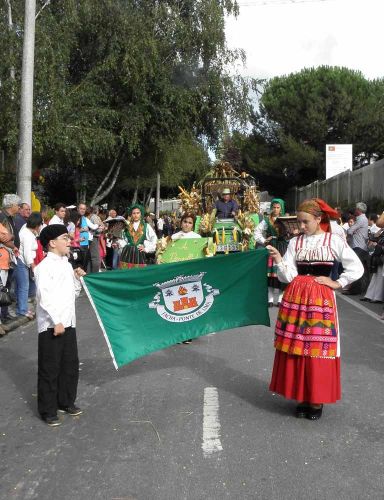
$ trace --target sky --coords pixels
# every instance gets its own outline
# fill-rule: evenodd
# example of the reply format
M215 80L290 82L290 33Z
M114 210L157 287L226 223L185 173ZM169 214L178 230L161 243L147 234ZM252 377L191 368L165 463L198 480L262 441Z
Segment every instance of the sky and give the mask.
M306 67L316 67L321 65L342 66L352 69L360 70L367 78L371 79L384 77L384 31L383 27L384 15L384 0L238 0L240 7L240 15L236 18L228 18L226 24L227 41L230 48L243 48L246 53L246 67L239 65L234 69L243 75L258 78L267 78L297 72Z

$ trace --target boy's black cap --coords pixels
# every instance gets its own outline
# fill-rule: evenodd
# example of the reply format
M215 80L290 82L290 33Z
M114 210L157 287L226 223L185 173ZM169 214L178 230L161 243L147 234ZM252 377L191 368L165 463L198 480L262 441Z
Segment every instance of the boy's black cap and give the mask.
M63 224L54 224L44 227L39 236L40 242L43 247L47 247L49 242L49 241L53 240L62 235L68 233L68 231L65 225Z

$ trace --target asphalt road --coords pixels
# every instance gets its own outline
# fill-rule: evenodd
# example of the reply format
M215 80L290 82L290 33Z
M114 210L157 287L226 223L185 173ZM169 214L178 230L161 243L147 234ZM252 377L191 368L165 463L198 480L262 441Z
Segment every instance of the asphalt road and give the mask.
M37 326L32 323L0 339L1 406L0 411L0 499L200 500L215 499L384 499L384 322L377 319L375 309L370 315L362 303L338 299L341 328L343 397L340 403L326 407L321 421L296 420L292 415L296 404L268 392L273 356L273 328L249 327L205 336L188 345L178 345L142 358L117 371L113 367L106 344L86 297L80 297L78 305L78 337L81 366L78 403L85 411L80 417L64 416L63 426L51 429L38 418L36 408ZM276 308L271 311L271 324L276 318Z

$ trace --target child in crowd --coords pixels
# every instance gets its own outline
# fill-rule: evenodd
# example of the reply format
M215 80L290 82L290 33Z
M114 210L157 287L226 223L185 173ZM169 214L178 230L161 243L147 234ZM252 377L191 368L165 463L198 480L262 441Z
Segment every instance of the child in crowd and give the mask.
M73 270L67 258L70 250L70 237L65 226L61 224L53 224L45 227L40 234L40 241L47 254L46 258L35 268L35 277L37 292L37 303L36 314L39 334L38 345L38 410L43 420L50 426L57 426L61 424L56 411L67 413L73 416L81 414L81 409L75 406L79 373L79 365L76 335L75 298L79 295L81 288L80 277L86 273L80 268Z
M181 223L181 231L178 232L172 235L172 240L186 239L193 238L201 238L201 235L193 231L195 223L195 218L194 214L186 213L181 217L180 225Z
M182 239L201 238L201 235L193 231L195 224L196 219L193 213L184 213L181 218L181 231L178 232L172 235L172 240L176 241L177 240ZM190 344L192 341L192 339L188 339L182 342L184 344Z

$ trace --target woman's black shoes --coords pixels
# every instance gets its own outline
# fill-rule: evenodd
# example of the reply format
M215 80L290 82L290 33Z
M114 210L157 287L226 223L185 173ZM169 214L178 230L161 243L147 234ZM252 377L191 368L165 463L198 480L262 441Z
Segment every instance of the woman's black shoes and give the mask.
M311 407L310 405L306 404L301 404L296 407L296 418L306 418L310 420L316 420L320 419L322 415L323 405L322 405L318 408Z
M307 414L307 418L310 420L316 420L320 419L322 415L323 405L322 405L318 408L309 407L309 410Z
M309 405L304 403L303 404L299 404L296 408L296 418L306 418L309 410Z

